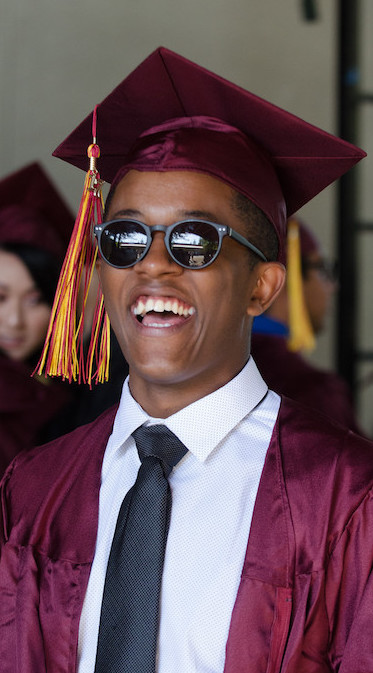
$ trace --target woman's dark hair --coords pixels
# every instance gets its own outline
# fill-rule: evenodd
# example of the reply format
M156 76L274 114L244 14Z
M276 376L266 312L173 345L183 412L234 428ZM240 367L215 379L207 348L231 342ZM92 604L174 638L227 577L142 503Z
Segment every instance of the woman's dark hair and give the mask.
M61 266L58 260L46 251L32 246L13 243L5 243L0 245L0 248L6 252L16 255L26 266L36 285L41 293L44 300L49 306L52 306L59 276Z

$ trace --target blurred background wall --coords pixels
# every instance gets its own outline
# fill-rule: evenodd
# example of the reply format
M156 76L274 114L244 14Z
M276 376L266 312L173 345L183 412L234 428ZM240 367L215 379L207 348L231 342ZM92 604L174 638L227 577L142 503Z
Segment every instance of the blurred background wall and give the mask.
M74 209L78 207L84 176L79 170L51 157L51 153L59 143L143 58L160 45L170 48L333 134L338 132L338 0L194 0L93 0L0 0L0 178L33 160L39 160L51 174ZM336 256L336 187L330 187L303 209L301 215L311 225L322 242L327 256ZM373 351L371 297L373 235L368 233L360 241L357 263L361 269L359 282L361 337L364 347ZM360 0L363 18L361 25L361 76L364 87L373 91L373 55L372 51L373 3L369 0ZM373 362L361 365L358 380L365 380L357 395L359 418L369 432L373 431L373 389ZM312 357L320 365L333 368L335 364L335 322L332 314L326 331ZM373 221L372 192L372 163L361 173L360 215L367 221ZM362 113L358 143L372 153L373 105Z

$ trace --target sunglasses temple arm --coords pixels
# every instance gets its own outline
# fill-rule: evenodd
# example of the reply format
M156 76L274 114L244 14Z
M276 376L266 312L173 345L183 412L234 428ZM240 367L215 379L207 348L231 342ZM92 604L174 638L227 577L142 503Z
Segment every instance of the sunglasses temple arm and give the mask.
M266 262L268 261L264 254L254 245L251 243L237 232L230 228L229 227L228 235L235 240L243 245L249 249L257 255L264 261Z

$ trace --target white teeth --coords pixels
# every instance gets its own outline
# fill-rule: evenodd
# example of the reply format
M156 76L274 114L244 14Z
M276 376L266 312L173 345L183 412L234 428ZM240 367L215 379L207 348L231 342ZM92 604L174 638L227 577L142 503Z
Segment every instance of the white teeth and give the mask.
M135 305L134 312L134 314L137 315L145 315L145 305L142 300L139 300L139 301L136 307Z
M193 315L195 312L195 308L191 307L187 308L176 299L168 299L164 300L160 298L153 299L152 297L148 297L145 301L139 299L133 310L135 316L140 316L144 317L148 312L154 311L160 313L167 312L171 312L176 315L187 317Z
M148 298L146 301L145 306L145 313L147 313L153 310L154 308L154 303L155 303L153 299L152 298Z
M154 311L157 312L163 312L165 309L165 304L163 300L159 299L155 301L154 306Z
M168 322L161 323L157 322L158 323L153 323L149 322L146 327L150 327L157 328L157 329L170 327L170 323Z

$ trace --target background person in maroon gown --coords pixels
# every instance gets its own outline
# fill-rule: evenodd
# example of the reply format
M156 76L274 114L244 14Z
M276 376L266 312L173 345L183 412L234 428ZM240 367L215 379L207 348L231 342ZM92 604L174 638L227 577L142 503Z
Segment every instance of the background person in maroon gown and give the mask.
M289 293L286 284L278 297L265 314L255 319L253 326L252 341L252 354L259 369L271 389L318 410L360 434L362 432L357 422L348 385L343 379L333 372L319 368L304 356L303 352L291 350L288 343L289 335ZM331 300L337 288L337 279L334 266L325 259L319 241L307 225L298 219L299 226L303 295L305 308L315 337L322 332L330 308Z
M53 422L65 407L72 396L68 385L50 378L30 376L36 365L44 342L61 265L73 226L73 217L64 201L40 165L34 163L7 177L0 184L0 428L0 476L15 455L21 450L31 448L54 435Z

